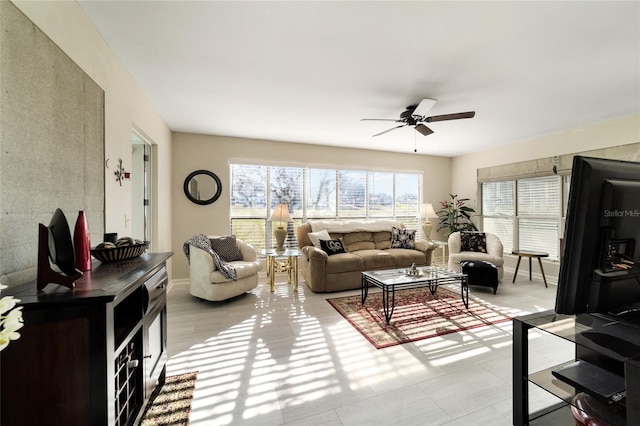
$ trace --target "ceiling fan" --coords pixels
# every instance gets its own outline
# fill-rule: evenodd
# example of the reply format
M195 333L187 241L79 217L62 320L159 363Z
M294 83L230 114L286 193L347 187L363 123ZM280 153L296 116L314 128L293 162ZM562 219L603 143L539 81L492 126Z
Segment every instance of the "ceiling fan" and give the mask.
M422 100L419 104L408 106L400 115L400 119L375 119L365 118L360 121L392 121L402 124L373 135L375 137L405 126L414 126L416 131L425 136L435 133L431 129L424 124L434 122L461 119L472 118L476 115L474 111L441 115L433 116L427 116L428 111L434 106L437 101L433 99L427 98Z

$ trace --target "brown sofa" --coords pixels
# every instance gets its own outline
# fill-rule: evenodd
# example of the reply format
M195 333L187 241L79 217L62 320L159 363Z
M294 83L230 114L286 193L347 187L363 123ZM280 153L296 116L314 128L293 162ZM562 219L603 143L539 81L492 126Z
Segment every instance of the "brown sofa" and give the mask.
M312 223L303 223L297 230L298 243L303 255L299 260L299 269L308 287L315 292L333 292L361 288L361 272L367 271L410 267L414 263L418 266L431 265L432 253L436 246L428 241L415 241L415 249L391 248L392 226L405 227L399 223L389 221L367 222L318 222ZM346 252L329 256L320 248L314 247L308 234L323 228L327 230L332 239L341 239Z

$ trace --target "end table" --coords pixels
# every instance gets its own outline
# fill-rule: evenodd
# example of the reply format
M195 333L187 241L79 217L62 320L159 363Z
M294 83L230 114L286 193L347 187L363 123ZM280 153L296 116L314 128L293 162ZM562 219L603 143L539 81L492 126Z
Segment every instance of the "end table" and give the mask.
M265 249L261 250L260 254L267 257L267 277L271 292L275 292L275 272L287 272L288 276L287 283L290 284L293 282L293 291L298 291L298 259L301 255L301 252L299 248L286 248L284 252L279 252L274 249Z

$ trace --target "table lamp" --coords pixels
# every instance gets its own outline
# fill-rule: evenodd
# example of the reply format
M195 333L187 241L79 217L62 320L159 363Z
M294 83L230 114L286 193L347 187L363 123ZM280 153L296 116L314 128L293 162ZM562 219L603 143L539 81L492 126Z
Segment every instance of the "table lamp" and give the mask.
M428 203L423 203L421 210L421 215L425 220L422 226L423 232L423 236L427 241L431 241L431 233L433 225L429 220L431 218L436 218L438 217L436 213L433 208L432 204Z
M288 209L287 205L283 204L277 204L269 220L273 222L293 222ZM287 234L287 230L282 226L278 226L274 231L274 235L277 243L276 252L285 252L284 244Z

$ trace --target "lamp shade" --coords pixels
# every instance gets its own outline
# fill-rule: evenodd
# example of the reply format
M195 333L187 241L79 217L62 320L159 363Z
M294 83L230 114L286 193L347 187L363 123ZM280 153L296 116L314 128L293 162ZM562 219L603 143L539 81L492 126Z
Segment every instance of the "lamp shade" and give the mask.
M270 221L283 222L291 222L293 221L288 210L287 205L283 204L278 204L274 209L270 218L269 219Z
M421 208L421 216L424 218L434 218L438 217L431 203L424 203Z

